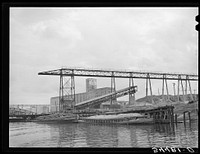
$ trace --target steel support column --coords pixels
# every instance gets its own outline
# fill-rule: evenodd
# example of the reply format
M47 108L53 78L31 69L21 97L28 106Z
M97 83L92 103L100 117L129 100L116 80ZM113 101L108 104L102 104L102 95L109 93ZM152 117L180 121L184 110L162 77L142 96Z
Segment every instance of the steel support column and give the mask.
M166 88L167 96L167 100L169 100L169 94L167 82L166 76L165 75L165 80Z
M154 103L152 93L152 89L150 76L148 73L149 79L150 90L151 98L151 102Z
M167 99L168 101L169 99L169 95L167 82L166 75L163 74L163 78L162 87L162 101L165 101L164 94L164 90L166 86ZM165 84L165 85L164 86L164 84Z
M181 77L182 76L178 75L178 82L177 93L178 101L177 99L178 103L180 101L179 94L180 90L179 92L180 82Z
M185 94L187 97L187 78L186 76L185 85Z
M72 104L71 102L72 106L72 107L74 111L74 106L76 105L75 94L75 80L74 76L71 76L71 96Z
M176 95L175 84L174 82L173 84L174 96Z
M114 92L116 92L116 85L114 72L112 72L111 83L111 93ZM111 104L113 104L113 101L116 101L116 95L112 96L111 97Z
M135 93L131 93L129 89L129 103L130 105L132 101L135 102ZM132 76L134 75L131 73L130 74L129 83L129 87L134 86L134 81Z
M146 98L148 95L148 76L147 74L146 83Z
M63 77L62 72L61 70L60 78L60 82L59 95L59 111L60 113L63 109L63 105L64 101L63 97L64 99L63 90Z
M164 78L164 74L163 76L162 89L162 101L166 100L164 98L164 80L165 82Z
M183 100L184 101L185 100L185 96L184 91L185 91L183 86L183 82L181 76L179 74L178 79L178 103L180 100L180 96L179 98L180 94L180 89L179 88L181 83L182 90Z
M70 79L66 80L68 81L65 81L67 77L62 74L62 70L61 72L60 77L60 82L59 99L59 112L63 112L64 111L68 109L66 108L72 108L73 110L75 103L75 84L74 75L70 76Z
M183 83L182 78L181 80L181 84L183 97L183 103L185 100L185 95Z
M188 80L188 84L190 92L190 97L193 102L194 99L192 93L191 84L190 83L189 76L186 76L186 80L187 78L186 83Z
M152 89L150 77L149 73L147 73L146 82L146 98L148 95L148 85L149 85L150 89L151 101L151 103L154 103L152 93ZM149 83L149 84L148 84L148 83Z

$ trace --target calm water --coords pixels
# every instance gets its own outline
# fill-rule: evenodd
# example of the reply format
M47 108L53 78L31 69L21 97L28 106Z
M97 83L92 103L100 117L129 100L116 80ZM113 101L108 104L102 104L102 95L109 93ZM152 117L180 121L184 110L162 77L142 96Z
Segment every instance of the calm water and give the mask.
M9 124L9 146L12 147L164 147L168 146L173 147L198 147L198 123L192 123L190 127L188 122L185 128L183 124L179 124L173 128L168 125L164 124L160 125L102 125L79 123L75 124L40 124L32 122L14 122Z

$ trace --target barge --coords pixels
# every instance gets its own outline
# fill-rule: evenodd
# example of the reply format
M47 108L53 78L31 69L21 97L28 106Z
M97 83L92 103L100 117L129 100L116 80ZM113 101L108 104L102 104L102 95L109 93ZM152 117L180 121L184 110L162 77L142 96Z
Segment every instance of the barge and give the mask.
M152 124L154 123L154 119L151 117L137 113L128 113L126 114L109 115L98 115L82 118L77 121L79 122L92 123L109 124Z
M67 119L54 119L40 120L32 120L32 122L41 123L77 123L77 119L73 118L69 118Z
M174 119L173 106L160 106L162 107L152 108L153 109L132 110L115 113L95 115L87 117L84 117L78 118L78 122L92 123L111 124L146 124L165 123L173 123L174 121Z
M32 120L32 122L43 123L72 123L77 122L77 117L78 116L71 114L57 113L59 114L54 114L46 116L41 116L37 118L34 120Z
M27 120L22 117L9 117L9 122L27 122L29 120Z

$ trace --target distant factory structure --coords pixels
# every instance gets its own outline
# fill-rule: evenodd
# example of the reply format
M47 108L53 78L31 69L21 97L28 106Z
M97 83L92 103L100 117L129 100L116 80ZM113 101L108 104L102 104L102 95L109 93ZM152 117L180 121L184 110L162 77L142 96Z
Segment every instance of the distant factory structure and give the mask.
M75 103L77 104L84 101L89 100L93 98L108 94L109 93L111 93L111 87L109 87L97 88L97 79L91 78L87 78L86 81L86 92L83 93L79 93L75 94ZM50 102L50 112L58 112L59 110L59 97L57 96L55 97L51 97ZM97 108L104 108L103 106L103 102L102 105L97 106ZM108 101L106 104L105 102L105 106L108 106ZM115 104L114 106L116 106Z
M38 114L48 114L49 113L49 109L50 109L49 105L35 105L37 106L32 106L30 109L30 111L34 112Z
M97 89L97 79L91 78L87 78L86 81L86 93L90 92Z
M49 114L50 112L50 105L48 104L36 104L38 105L34 104L11 104L13 105L8 105L13 108L18 108L33 112L37 114Z

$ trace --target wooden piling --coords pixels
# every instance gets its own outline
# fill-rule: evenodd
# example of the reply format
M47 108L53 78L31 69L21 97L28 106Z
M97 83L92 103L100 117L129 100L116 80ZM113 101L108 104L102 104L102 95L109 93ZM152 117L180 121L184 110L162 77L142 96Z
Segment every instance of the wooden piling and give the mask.
M156 122L156 118L155 113L154 111L153 116L154 124Z
M169 108L167 111L168 120L171 125L171 110Z
M177 114L175 114L175 124L177 124Z
M183 112L183 117L184 125L186 125L185 112Z
M171 113L172 125L174 122L174 115L173 108L171 108Z
M191 122L191 118L190 113L189 111L188 114L189 122Z
M170 121L170 116L171 118L170 113L169 109L168 108L167 113L167 119L169 123Z

